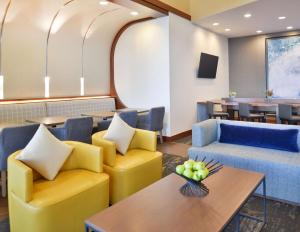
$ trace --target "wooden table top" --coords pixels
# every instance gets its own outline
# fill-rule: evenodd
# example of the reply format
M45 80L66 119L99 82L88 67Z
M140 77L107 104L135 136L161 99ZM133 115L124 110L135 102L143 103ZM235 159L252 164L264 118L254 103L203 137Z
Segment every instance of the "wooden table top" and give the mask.
M46 126L54 126L64 124L69 117L63 116L55 116L53 117L43 117L31 119L26 119L27 122L43 124Z
M101 112L94 112L86 113L82 114L82 116L97 117L106 119L107 118L112 118L114 116L115 112L109 111L105 111Z
M278 103L270 102L271 103L265 102L257 102L253 101L255 102L247 102L250 106L255 107L277 107L278 105ZM239 102L234 101L228 102L224 100L213 100L209 101L215 103L213 104L218 104L226 106L238 106ZM294 108L300 108L300 103L285 103L290 105ZM198 101L199 104L205 104L208 102L206 101Z
M206 196L202 198L191 198L181 195L179 188L187 182L182 178L175 174L170 175L153 184L120 202L86 220L86 224L100 231L119 232L119 231L126 232L140 231L147 232L180 232L185 231L194 232L198 231L212 232L221 231L239 211L243 205L259 185L264 178L263 174L228 167L224 167L221 171L205 180L204 184L210 189L210 193Z
M125 108L123 109L119 109L115 111L117 112L121 112L135 110L139 113L144 113L149 112L149 109L137 108Z

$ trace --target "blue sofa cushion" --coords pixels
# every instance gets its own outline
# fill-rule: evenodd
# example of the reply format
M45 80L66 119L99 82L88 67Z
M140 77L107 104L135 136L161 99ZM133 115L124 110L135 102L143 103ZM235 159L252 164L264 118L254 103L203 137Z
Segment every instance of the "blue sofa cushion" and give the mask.
M257 147L279 150L294 152L300 152L297 143L298 129L288 129L284 130L252 127L229 125L220 123L221 134L219 142L221 143L225 143L241 145Z

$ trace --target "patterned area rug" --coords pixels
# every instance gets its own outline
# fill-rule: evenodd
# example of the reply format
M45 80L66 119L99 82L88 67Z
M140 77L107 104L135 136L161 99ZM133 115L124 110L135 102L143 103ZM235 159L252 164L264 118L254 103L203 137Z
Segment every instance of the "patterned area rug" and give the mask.
M267 213L268 211L267 219L268 223L262 228L261 232L300 232L300 207L295 206L279 202L268 200L267 203ZM178 164L183 163L186 159L183 157L174 155L164 154L163 159L163 176L166 176L174 172L175 168ZM261 198L257 197L251 197L241 211L247 214L255 216L262 217L262 213ZM243 232L257 232L261 230L262 225L252 220L241 218L240 231ZM8 218L0 222L0 232L9 232L9 225ZM224 231L227 232L231 232L235 231L235 223L233 220Z

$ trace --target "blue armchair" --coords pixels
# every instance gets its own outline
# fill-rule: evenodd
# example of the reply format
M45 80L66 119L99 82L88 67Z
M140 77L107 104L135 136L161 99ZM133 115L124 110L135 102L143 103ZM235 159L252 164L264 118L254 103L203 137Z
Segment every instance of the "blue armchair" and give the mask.
M123 111L118 113L122 120L124 121L130 126L134 128L136 128L137 122L137 112L136 110L132 110L130 111ZM103 120L98 123L98 131L100 131L107 130L111 123L112 119L107 119L109 120Z
M63 127L51 128L49 129L54 136L59 139L63 141L69 140L73 141L77 141L85 143L91 144L91 138L93 127L93 118L91 117L82 117L78 118L71 118L66 121Z
M141 114L140 113L138 117L137 128L146 130L155 131L159 132L160 140L161 143L163 143L162 131L163 129L163 123L165 111L165 107L154 107L156 108L151 108L149 112L147 113Z
M32 138L37 130L39 126L39 124L32 124L28 125L24 125L11 127L7 127L3 128L0 132L0 162L1 178L2 196L5 197L6 195L6 180L7 164L7 160L8 156L15 152L24 148L25 148Z

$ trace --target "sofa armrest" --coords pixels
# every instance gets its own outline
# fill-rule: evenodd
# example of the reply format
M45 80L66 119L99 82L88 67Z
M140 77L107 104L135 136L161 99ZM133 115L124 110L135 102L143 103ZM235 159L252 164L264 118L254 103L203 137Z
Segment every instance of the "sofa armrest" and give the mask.
M116 159L116 145L115 143L108 140L103 139L103 137L106 132L107 131L96 132L92 137L92 144L96 146L104 148L103 149L103 163L105 164L113 167L115 165Z
M18 197L24 202L28 202L32 200L33 182L33 173L32 169L20 161L15 159L15 157L21 152L19 151L18 151L9 156L8 161L8 191L14 194Z
M146 150L154 152L156 151L157 141L157 133L152 131L144 130L140 129L136 129L134 136L129 147L129 149L133 149L137 148Z
M99 173L103 172L103 149L100 147L95 146L88 144L80 142L70 141L66 141L65 143L73 147L73 150L61 169L62 170L83 169L89 170L90 171Z
M192 130L192 146L197 147L202 147L207 145L217 140L217 132L218 128L217 124L217 120L213 119L208 119L210 120L203 121L199 123L193 125Z

